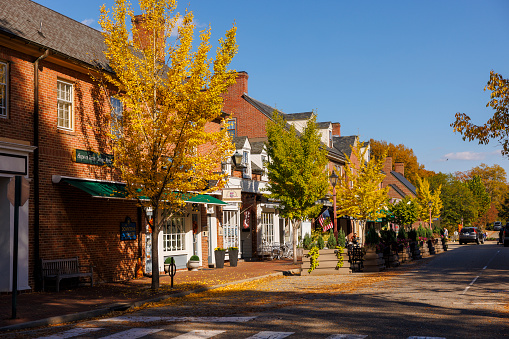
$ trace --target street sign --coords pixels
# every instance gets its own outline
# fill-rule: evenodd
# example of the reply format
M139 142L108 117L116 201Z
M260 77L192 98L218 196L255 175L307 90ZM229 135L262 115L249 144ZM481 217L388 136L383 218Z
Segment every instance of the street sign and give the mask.
M23 206L25 204L29 197L29 190L30 186L29 183L25 177L21 176L21 187L20 206ZM12 177L8 185L7 190L7 197L10 202L14 207L15 203L15 177Z

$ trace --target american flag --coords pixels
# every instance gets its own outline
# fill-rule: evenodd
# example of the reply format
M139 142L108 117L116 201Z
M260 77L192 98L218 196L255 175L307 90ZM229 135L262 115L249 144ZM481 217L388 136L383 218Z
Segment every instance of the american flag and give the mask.
M330 215L328 211L328 209L327 209L319 216L318 220L323 229L323 233L324 232L332 228L333 228L333 224L331 220Z

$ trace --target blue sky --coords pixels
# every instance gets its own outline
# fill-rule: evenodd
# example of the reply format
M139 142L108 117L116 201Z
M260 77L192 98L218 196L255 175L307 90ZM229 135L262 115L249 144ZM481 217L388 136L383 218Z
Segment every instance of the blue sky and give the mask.
M449 173L468 170L483 163L490 165L499 164L509 173L509 160L500 155L500 145L494 140L488 146L465 141L449 127L456 112L468 113L476 124L484 123L494 112L486 107L490 94L483 91L491 69L509 78L509 37L509 1L502 0L456 1L377 1L223 0L189 0L178 3L181 13L186 7L193 11L198 28L212 27L213 41L217 41L236 21L239 50L231 68L249 73L249 95L286 113L294 113L316 110L319 121L341 122L342 135L359 135L364 140L371 138L404 145L414 150L419 162L429 170ZM113 0L66 1L62 0L36 0L43 5L99 30L99 8L103 2L110 9Z

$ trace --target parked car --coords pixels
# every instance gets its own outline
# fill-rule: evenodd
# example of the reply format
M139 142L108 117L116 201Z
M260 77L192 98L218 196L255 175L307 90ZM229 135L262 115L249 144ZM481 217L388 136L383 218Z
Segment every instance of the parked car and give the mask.
M476 227L465 227L460 231L459 238L459 243L460 245L464 243L474 242L478 244L484 243L484 234ZM507 240L509 246L509 231Z
M498 221L494 222L494 231L500 231L500 230L502 227L502 223L501 221Z

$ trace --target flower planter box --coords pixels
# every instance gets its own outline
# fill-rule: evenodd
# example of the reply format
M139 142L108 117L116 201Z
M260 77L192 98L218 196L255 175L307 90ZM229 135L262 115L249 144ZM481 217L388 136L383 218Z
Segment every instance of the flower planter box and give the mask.
M237 249L238 250L233 250L229 251L229 257L230 267L237 267L238 257L239 250Z
M225 251L214 251L215 258L216 268L224 268L224 265Z
M364 255L364 259L363 266L364 264L363 272L379 272L385 269L385 263L383 257L383 253L376 253L376 249L369 246L366 250L366 254Z
M303 263L301 269L301 275L334 275L347 274L351 273L350 263L348 261L348 256L347 249L344 249L342 256L343 256L343 267L336 269L336 267L338 260L334 249L323 249L319 251L319 255L318 260L319 266L314 269L311 273L307 273L310 267L310 259L308 256L309 250L303 250Z

